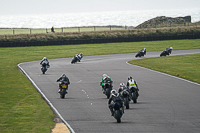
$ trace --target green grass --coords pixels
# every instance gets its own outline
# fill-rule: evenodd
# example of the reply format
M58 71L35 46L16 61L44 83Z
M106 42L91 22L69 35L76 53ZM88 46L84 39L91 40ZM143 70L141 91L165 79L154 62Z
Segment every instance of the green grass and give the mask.
M55 116L50 108L33 86L30 82L23 74L18 71L17 65L18 63L32 61L37 60L41 60L45 55L48 59L68 57L72 57L74 54L82 52L83 56L90 55L116 54L119 53L128 53L137 52L141 49L145 47L147 48L147 52L150 51L159 51L163 50L167 47L172 47L176 50L183 49L195 49L200 48L200 38L195 40L185 40L163 41L137 42L123 43L92 44L76 45L49 46L31 47L20 47L4 48L0 48L0 59L1 63L0 68L0 102L0 131L4 133L5 132L14 132L18 133L27 132L45 132L50 132L53 127L54 129L55 123L52 121Z
M200 64L199 59L200 61L200 54L196 54L192 55L188 55L170 56L165 57L159 58L161 57L155 58L151 58L139 60L133 60L128 62L131 64L138 65L144 67L154 70L166 73L172 75L192 81L199 83L200 83L200 73L199 69Z

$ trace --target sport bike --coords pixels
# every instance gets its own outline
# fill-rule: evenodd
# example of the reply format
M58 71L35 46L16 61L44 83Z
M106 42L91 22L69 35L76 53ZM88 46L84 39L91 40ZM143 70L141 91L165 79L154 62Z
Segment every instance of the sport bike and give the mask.
M166 48L165 50L161 52L160 57L165 56L169 55L168 56L171 54L172 50L171 48Z
M60 93L60 98L64 99L67 92L65 91L68 90L68 85L65 83L61 83L60 87L61 85L60 90L61 88Z
M136 102L137 104L138 92L137 94L138 89L133 87L132 86L130 90L131 94L131 98L135 104Z
M117 102L115 102L113 106L114 107L113 110L114 108L114 113L113 117L117 120L117 123L121 123L121 118L124 112L123 107Z
M124 104L126 107L126 109L129 109L129 91L126 89L124 89L121 93L124 103Z
M111 92L112 88L111 85L111 81L109 80L107 81L106 82L104 86L104 93L107 97L107 99L109 99Z
M44 75L45 73L50 66L46 65L48 64L44 62L44 63L41 64L41 70Z
M141 57L145 55L146 55L146 49L143 49L139 51L135 56L136 57Z

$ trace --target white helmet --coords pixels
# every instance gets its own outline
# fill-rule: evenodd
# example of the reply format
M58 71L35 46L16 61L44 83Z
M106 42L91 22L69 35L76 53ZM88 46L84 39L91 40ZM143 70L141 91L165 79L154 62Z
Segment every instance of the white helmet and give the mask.
M48 58L45 57L42 59L46 60Z
M125 87L125 84L124 83L120 83L120 87Z
M111 92L112 95L116 95L117 94L116 90L113 89Z
M171 46L170 49L173 49Z

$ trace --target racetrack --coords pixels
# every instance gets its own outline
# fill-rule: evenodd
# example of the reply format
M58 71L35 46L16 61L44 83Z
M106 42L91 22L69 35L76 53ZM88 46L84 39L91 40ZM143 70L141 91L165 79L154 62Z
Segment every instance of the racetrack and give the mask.
M64 119L73 129L77 133L85 133L104 132L115 133L128 132L126 133L139 132L143 133L146 132L167 132L171 133L174 132L179 133L200 132L200 108L199 104L200 100L200 85L165 74L164 74L147 69L125 63L128 61L135 59L140 59L134 57L136 53L131 53L127 54L106 55L96 56L85 56L80 63L74 64L70 64L72 58L53 59L49 60L51 67L44 76L40 69L39 61L28 62L20 64L20 65L28 75L40 89L58 111L59 113ZM112 117L107 104L108 100L104 94L103 95L99 83L104 73L108 74L112 79L114 83L114 88L118 90L119 84L122 82L126 83L128 76L132 76L137 81L140 90L139 93L138 103L134 105L131 101L130 109L125 109L125 113L122 117L122 123L117 123L115 119ZM62 73L66 73L70 80L69 91L65 99L60 99L58 92L58 84L56 81ZM200 53L199 49L194 50L185 50L173 51L171 56L185 54ZM154 57L158 57L161 52L147 52L145 58Z

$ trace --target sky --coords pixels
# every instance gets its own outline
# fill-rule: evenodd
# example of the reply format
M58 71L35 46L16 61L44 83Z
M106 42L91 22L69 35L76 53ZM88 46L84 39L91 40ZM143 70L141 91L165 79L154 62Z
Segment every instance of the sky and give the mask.
M42 14L63 13L75 13L94 12L98 12L117 11L126 11L147 10L156 10L187 9L200 8L200 0L164 0L166 1L160 0L1 0L0 5L0 15L11 15L32 14Z

